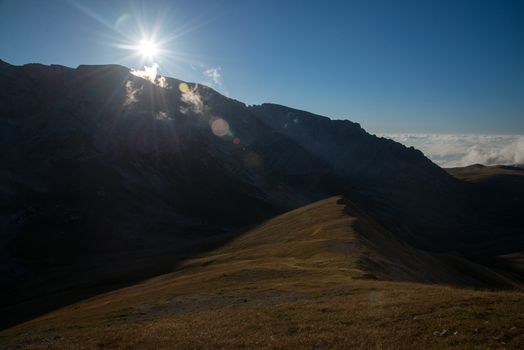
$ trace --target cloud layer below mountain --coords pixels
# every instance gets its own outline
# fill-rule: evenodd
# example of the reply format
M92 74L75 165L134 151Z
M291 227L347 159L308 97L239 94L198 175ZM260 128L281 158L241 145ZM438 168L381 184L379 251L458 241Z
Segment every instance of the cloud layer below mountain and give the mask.
M524 135L470 135L448 134L381 134L380 136L392 139L407 146L412 146L420 150L435 163L443 167L450 167L465 166L473 164L495 165L496 164L524 164Z

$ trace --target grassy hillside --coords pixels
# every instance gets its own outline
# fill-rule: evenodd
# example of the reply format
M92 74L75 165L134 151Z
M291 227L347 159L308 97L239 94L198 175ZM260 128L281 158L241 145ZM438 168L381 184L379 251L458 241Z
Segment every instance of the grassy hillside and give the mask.
M455 286L481 285L487 281L510 285L512 281L458 256L428 254L399 241L345 199L336 196L287 213L266 222L226 245L207 254L186 261L177 272L165 275L75 304L0 333L0 346L7 349L82 349L101 348L116 349L299 348L322 349L370 348L374 349L423 348L489 349L498 348L516 349L524 347L524 294L519 290L489 291L459 288ZM430 284L439 282L449 286Z

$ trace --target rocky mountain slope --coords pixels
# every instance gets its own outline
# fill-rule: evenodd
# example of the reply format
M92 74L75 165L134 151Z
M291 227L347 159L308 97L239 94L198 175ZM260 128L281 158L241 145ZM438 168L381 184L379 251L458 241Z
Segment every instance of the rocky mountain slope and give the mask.
M306 112L272 104L251 107L255 114L279 132L289 137L312 153L326 161L341 182L335 184L335 193L349 193L360 205L373 212L374 216L398 235L418 245L431 249L443 248L451 241L456 249L459 242L470 240L469 230L474 226L478 226L477 214L469 210L469 206L463 196L463 186L452 178L420 152L412 147L408 148L391 140L370 135L357 124L347 120L333 120ZM474 236L478 239L480 229Z

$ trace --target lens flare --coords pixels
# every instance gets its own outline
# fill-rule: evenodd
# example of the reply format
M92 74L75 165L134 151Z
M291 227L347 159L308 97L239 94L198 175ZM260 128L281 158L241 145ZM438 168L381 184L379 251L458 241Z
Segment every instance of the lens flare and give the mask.
M210 125L213 133L217 136L221 137L226 136L229 132L229 124L224 119L220 118L215 118L211 121Z
M189 87L187 83L182 82L179 84L179 88L180 92L185 93L187 93L189 91Z

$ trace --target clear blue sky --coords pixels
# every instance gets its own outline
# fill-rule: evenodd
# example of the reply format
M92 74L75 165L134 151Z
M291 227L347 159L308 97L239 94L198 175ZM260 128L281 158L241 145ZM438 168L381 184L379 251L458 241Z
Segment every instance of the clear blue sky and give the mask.
M409 1L274 1L270 0L206 1L164 1L0 0L0 58L12 64L35 62L61 64L75 67L80 64L117 63L136 68L142 67L142 59L117 45L132 45L140 40L139 25L147 34L158 28L158 39L173 38L163 45L163 53L154 58L160 64L160 73L189 81L210 81L204 70L216 69L221 76L216 88L234 98L250 104L273 102L311 111L334 118L347 118L358 122L371 132L508 133L524 133L524 1L491 0Z

